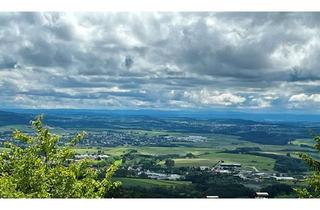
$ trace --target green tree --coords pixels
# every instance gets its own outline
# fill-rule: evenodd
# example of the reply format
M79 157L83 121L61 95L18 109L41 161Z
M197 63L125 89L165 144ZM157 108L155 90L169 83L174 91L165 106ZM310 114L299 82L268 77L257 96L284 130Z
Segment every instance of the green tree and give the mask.
M315 159L309 155L305 153L299 153L300 158L302 158L310 167L313 171L312 175L309 176L306 180L308 184L309 185L305 188L299 189L295 189L295 190L301 198L320 198L320 161ZM317 151L320 152L320 136L316 136L314 139L316 143L314 146Z
M75 153L72 148L85 136L85 132L80 133L61 146L57 144L61 142L59 136L51 133L49 129L42 124L42 116L39 116L31 123L35 131L35 135L28 135L18 130L13 132L13 139L17 141L5 142L6 149L0 153L0 197L3 198L100 198L108 195L108 192L112 192L120 186L121 182L112 182L111 178L121 163L121 161L116 161L107 169L104 177L99 179L99 171L92 167L90 160L85 159L78 161L74 160Z
M164 165L168 168L172 168L174 166L175 162L173 159L166 159L164 164L166 164Z
M196 156L191 153L187 153L186 156L186 158L196 158L194 157Z

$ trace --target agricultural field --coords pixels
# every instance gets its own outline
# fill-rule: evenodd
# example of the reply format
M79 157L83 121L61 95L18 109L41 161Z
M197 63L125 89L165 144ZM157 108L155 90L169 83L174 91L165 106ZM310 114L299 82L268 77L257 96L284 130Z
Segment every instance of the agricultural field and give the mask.
M254 155L240 154L232 154L216 152L212 152L204 155L200 155L199 158L187 159L186 158L182 159L174 159L175 162L177 167L188 166L214 166L217 162L222 160L223 161L227 163L240 163L245 168L250 168L254 167L260 171L268 172L273 171L275 160L271 158L255 156Z
M299 144L291 143L294 142L298 142L299 140L294 141L286 145L267 145L241 140L236 136L217 134L202 134L208 139L203 142L193 142L186 146L182 142L178 147L176 142L172 142L175 146L156 147L152 146L127 146L105 147L77 147L75 151L79 154L93 154L99 151L110 156L120 156L132 150L136 151L137 155L149 155L153 156L170 155L175 155L180 157L173 158L176 167L192 167L207 166L211 167L215 165L220 161L223 161L227 163L238 163L242 164L243 168L251 170L253 169L262 172L275 172L274 168L276 160L273 158L262 156L265 154L271 154L279 156L286 156L289 152L293 157L297 157L296 152L303 151L308 152L312 154L315 151L311 148L303 148ZM173 132L157 131L146 131L141 130L137 131L129 131L135 133L135 135L167 135L184 136L184 133ZM246 153L233 154L226 152L241 148L252 148L258 148L260 150L256 152L263 155L244 154ZM192 159L185 157L188 153L193 155ZM160 161L159 164L163 165L165 161ZM308 140L309 144L313 141ZM187 134L191 136L196 134Z
M183 147L118 147L110 148L102 147L96 148L90 147L92 148L77 148L76 152L80 154L87 154L85 153L93 154L98 152L96 151L101 151L105 154L112 156L120 156L131 150L137 151L137 154L146 155L158 156L159 155L177 155L184 156L191 152L194 156L193 158L174 158L175 163L175 167L190 167L209 166L211 167L215 165L220 161L223 161L229 163L240 163L243 167L248 168L254 168L259 171L268 172L273 172L274 165L275 163L275 159L253 155L247 154L236 154L224 153L223 150L219 150L215 148ZM276 149L273 154L283 155L287 154L284 152L278 152ZM265 153L270 153L270 150L266 150ZM162 160L160 163L161 164L165 163ZM287 147L282 146L284 150ZM262 153L265 151L259 151Z
M130 150L136 150L138 154L147 155L171 155L175 154L183 156L189 153L191 153L196 156L193 158L176 158L174 159L176 167L191 166L189 167L196 166L194 167L203 166L214 166L217 162L222 160L226 162L233 163L240 163L247 167L255 167L259 170L264 171L272 171L274 164L275 160L271 158L257 156L244 154L233 154L223 153L222 151L209 148L201 148L179 147L117 147L115 148L99 148L101 149L93 148L77 148L76 152L80 154L91 153L95 153L99 150L104 152L106 154L113 156L118 156L123 154ZM159 163L162 164L163 162Z
M116 146L112 147L100 146L80 146L75 148L76 153L81 155L86 154L95 154L99 151L106 155L113 157L119 157L134 149L140 155L149 155L153 156L168 155L176 155L181 157L173 158L176 167L192 167L207 166L211 167L215 165L220 161L223 161L227 163L240 163L244 169L253 169L262 172L274 172L275 159L268 157L260 156L249 154L233 154L225 152L239 148L254 147L261 149L259 153L263 154L286 155L290 153L293 157L297 157L296 152L300 151L304 151L312 153L314 149L307 147L301 147L301 144L312 146L312 139L297 139L290 142L286 145L268 145L256 143L239 139L239 136L219 134L211 134L187 133L188 136L201 136L206 138L206 141L192 142L171 142L164 146ZM142 137L146 138L151 137L164 136L183 137L187 134L182 132L177 132L149 130L143 130L131 130L121 131L129 134L129 135ZM70 132L70 130L65 130L61 128L54 128L53 132L60 134L65 134L65 132ZM7 131L13 131L13 126L2 126L0 129ZM30 127L24 126L18 126L19 129L29 132ZM185 157L189 152L194 156L190 158ZM165 161L160 161L159 164L163 165ZM91 132L97 133L100 131L96 130ZM317 153L312 155L319 157Z
M309 138L305 138L303 139L296 139L293 141L291 141L291 144L296 145L303 145L314 146L315 143L313 139Z
M117 181L121 181L122 185L126 187L138 186L147 188L158 187L167 187L184 186L189 185L192 183L188 181L180 181L162 180L149 179L137 178L115 178L112 180Z

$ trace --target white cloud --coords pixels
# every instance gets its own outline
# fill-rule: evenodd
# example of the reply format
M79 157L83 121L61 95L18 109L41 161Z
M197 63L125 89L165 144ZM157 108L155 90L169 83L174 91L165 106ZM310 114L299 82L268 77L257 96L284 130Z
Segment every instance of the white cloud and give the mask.
M271 101L262 99L260 98L255 98L251 100L251 103L254 105L251 107L256 108L267 108L271 107Z
M185 91L184 93L184 97L188 98L190 100L194 103L197 103L205 105L221 105L226 106L237 105L241 104L246 101L246 98L227 92L226 93L222 93L218 91L208 91L207 89L203 89L199 91L189 91L191 92Z
M316 103L320 102L320 94L314 94L308 95L303 93L301 94L294 95L290 97L289 102L318 102Z

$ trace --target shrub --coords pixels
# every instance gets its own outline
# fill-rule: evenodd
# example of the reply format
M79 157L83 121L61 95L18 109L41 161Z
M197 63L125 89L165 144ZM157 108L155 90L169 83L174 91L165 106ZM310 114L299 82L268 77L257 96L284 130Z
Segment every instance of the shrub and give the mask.
M6 142L5 145L8 149L0 152L0 197L5 198L97 198L104 197L108 192L118 188L121 183L117 182L111 182L111 177L122 162L116 161L108 168L104 177L99 179L97 170L93 168L89 160L74 161L75 152L72 148L85 136L84 132L78 134L62 146L58 146L60 139L59 135L52 134L48 128L42 125L42 116L39 116L31 123L35 131L35 135L28 135L18 130L14 131L13 138L19 143L10 142Z

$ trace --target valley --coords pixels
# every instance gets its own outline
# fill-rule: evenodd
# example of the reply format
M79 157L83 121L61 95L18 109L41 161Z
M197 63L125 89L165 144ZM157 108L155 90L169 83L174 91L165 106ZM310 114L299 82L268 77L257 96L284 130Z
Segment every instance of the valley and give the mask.
M86 131L87 135L75 149L77 159L90 158L98 170L105 169L113 160L122 159L123 163L113 179L122 181L122 190L118 196L127 197L135 197L130 191L137 188L141 191L136 197L158 197L162 192L163 196L192 197L205 197L210 192L221 197L252 197L255 192L260 191L267 187L280 185L288 190L272 196L294 196L292 189L303 185L303 179L309 173L309 169L303 161L298 158L298 152L308 153L316 158L320 157L313 148L312 134L320 130L319 124L315 122L286 122L256 121L241 119L202 119L182 117L159 116L94 113L45 113L45 122L53 131L61 136L63 145L64 140L69 138L79 131ZM11 139L12 131L17 128L29 134L31 129L25 121L30 120L39 113L13 113L12 118L8 117L11 113L6 111L6 115L0 113L0 145ZM239 185L242 190L227 194L217 190L221 185L239 189ZM144 189L154 189L153 194L146 193ZM173 187L176 194L170 194ZM190 189L191 194L186 193L186 189ZM203 187L207 183L209 187Z

